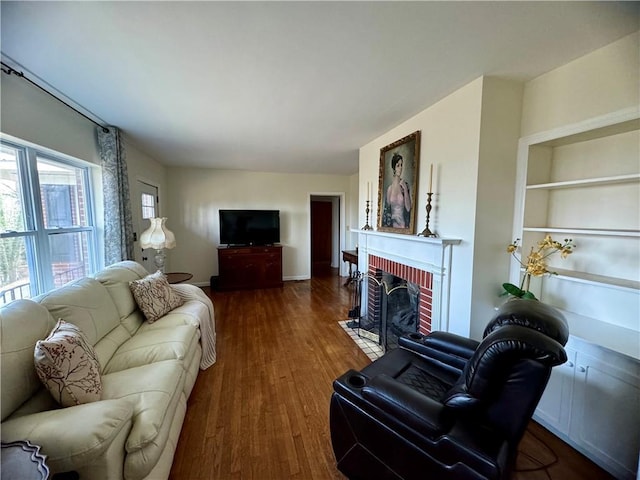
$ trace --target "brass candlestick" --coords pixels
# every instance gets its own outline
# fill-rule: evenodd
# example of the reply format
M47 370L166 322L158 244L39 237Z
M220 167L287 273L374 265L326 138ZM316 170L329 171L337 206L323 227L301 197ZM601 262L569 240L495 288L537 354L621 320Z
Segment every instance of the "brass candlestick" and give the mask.
M369 206L370 204L370 200L366 200L366 222L365 226L362 227L362 230L372 230L372 228L369 224L369 216L370 210Z
M429 229L430 214L432 207L431 202L433 193L431 192L427 193L428 199L427 198L426 213L427 211L426 225L425 229L419 234L419 236L430 237L436 237L437 235Z

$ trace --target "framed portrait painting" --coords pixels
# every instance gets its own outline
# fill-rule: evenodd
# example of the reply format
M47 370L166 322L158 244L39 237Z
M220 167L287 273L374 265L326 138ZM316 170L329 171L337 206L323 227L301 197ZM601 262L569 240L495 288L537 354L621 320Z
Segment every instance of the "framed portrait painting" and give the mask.
M416 214L416 198L420 152L420 130L396 141L380 150L377 230L405 234L414 234Z

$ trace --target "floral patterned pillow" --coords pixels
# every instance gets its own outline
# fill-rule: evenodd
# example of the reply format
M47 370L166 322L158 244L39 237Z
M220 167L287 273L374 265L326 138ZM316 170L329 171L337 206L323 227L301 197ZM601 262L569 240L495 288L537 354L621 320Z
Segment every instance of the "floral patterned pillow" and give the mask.
M67 407L100 400L102 389L100 373L100 364L93 349L80 329L75 325L60 319L47 338L36 343L34 354L35 369L39 378L57 402L64 407Z
M149 322L152 323L174 309L182 305L184 301L170 286L164 274L160 270L155 273L148 275L142 279L129 282L130 288L138 306L141 310Z

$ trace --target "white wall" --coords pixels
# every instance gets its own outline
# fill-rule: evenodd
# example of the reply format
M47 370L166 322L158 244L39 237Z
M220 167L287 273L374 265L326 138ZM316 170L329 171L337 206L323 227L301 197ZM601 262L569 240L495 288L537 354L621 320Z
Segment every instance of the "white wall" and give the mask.
M377 230L379 157L381 148L417 130L421 130L421 148L416 199L417 218L416 229L421 232L426 223L426 194L428 189L430 164L434 165L433 194L430 228L443 238L462 238L462 243L454 248L453 258L451 296L453 300L450 312L450 331L467 336L470 331L471 300L473 265L473 243L475 228L475 213L483 80L479 78L361 148L360 153L359 183L360 195L360 227L366 223L365 204L367 192L367 182L371 183L372 202L369 223Z
M174 168L168 168L167 178L169 197L164 209L176 237L177 247L169 252L171 269L194 273L194 283L208 284L210 277L218 274L217 249L219 242L219 209L280 209L281 229L281 243L283 247L283 276L285 280L304 279L310 278L310 195L345 195L345 204L350 205L350 176L269 173L195 168ZM344 218L343 227L352 222L349 218ZM347 217L351 209L345 208Z
M26 81L13 75L1 74L1 122L0 127L2 132L34 144L48 148L75 158L99 165L100 160L97 148L95 125Z
M505 252L506 246L511 240L517 145L521 110L522 88L521 83L482 76L360 149L360 221L363 225L367 182L371 182L373 203L370 224L375 228L377 220L379 153L381 148L416 130L421 130L421 153L419 172L416 231L420 233L426 224L426 204L430 165L434 165L432 209L429 228L443 238L459 238L463 243L453 248L453 255L449 331L479 339L499 300L500 285L508 280L508 256Z
M461 238L463 243L454 249L453 257L450 331L479 338L494 305L500 301L497 297L502 283L508 280L508 256L505 249L511 239L518 137L640 105L640 36L635 33L524 84L490 77L479 78L364 146L360 150L359 193L359 226L364 225L367 182L372 184L370 224L375 228L377 219L377 192L380 148L416 130L422 130L420 170L417 200L417 231L421 231L425 224L426 190L429 165L434 163L434 207L431 213L430 229L442 237Z
M345 249L349 250L353 250L356 248L358 241L358 237L357 233L351 231L361 227L364 225L359 225L359 216L360 200L358 195L359 189L359 174L355 174L349 177L349 190L354 193L349 199L346 206L346 215L349 220L346 225L346 233L347 231Z
M485 77L483 84L479 159L478 168L474 246L474 264L472 286L471 337L481 338L487 322L493 315L495 306L505 300L500 295L503 290L501 285L509 280L509 256L506 251L506 247L511 241L514 206L518 138L520 126L523 84L519 82L489 77Z
M97 143L96 126L91 122L24 80L12 75L1 74L1 119L0 130L4 133L39 146L44 147L97 166L101 164ZM134 197L140 195L136 190L136 178L150 179L160 187L161 194L166 188L164 166L140 151L123 135L127 160L132 202L135 206ZM93 179L97 210L98 231L99 237L103 235L103 218L101 177L100 170L96 169ZM136 259L140 259L139 247L134 249Z
M526 83L524 91L521 137L548 130L631 107L639 108L640 102L640 32L636 32Z

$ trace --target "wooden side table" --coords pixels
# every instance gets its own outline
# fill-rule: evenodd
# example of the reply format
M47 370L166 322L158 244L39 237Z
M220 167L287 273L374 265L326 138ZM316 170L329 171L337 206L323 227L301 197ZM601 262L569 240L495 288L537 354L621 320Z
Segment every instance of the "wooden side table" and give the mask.
M357 270L358 258L358 250L343 250L342 253L342 260L349 263L349 277L345 282L344 286L348 286L353 280L352 273L352 266L355 265Z
M193 274L184 272L169 272L171 273L166 273L165 276L167 277L168 283L173 284L175 284L183 282L190 280L193 276Z
M40 453L40 447L32 444L27 441L16 441L16 442L1 443L1 468L0 470L1 480L45 480L49 478L49 469L46 463L46 456Z

